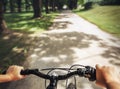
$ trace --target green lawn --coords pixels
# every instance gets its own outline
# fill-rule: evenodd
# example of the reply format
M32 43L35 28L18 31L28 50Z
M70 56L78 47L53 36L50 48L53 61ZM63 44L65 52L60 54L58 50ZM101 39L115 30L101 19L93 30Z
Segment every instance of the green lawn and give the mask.
M93 7L92 9L84 11L85 10L77 11L79 10L75 11L75 12L82 17L95 24L103 30L112 34L114 34L118 36L120 36L120 6L95 6L97 7Z

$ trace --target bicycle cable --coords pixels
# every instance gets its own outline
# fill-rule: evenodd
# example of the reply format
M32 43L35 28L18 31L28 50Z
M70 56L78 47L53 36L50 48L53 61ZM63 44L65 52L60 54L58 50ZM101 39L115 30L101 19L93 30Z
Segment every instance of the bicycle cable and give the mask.
M69 70L74 70L72 68L76 66L78 66L85 67L85 66L78 64L74 64L76 65L73 65L69 68L68 73L72 72ZM76 89L77 84L76 81L76 77L74 76L75 88ZM68 83L68 78L66 81L66 89L67 89Z

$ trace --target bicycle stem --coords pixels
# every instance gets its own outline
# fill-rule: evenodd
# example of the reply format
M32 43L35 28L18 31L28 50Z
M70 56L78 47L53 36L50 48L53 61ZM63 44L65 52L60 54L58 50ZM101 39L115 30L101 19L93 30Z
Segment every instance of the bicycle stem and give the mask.
M57 89L57 82L58 84L57 76L51 76L50 82L47 88L48 89Z

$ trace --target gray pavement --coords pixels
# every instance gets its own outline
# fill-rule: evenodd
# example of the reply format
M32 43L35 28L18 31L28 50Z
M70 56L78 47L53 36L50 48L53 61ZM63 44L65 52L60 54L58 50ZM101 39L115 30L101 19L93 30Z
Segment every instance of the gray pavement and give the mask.
M50 27L48 31L44 32L41 34L37 35L37 39L35 45L35 47L31 50L32 52L30 56L28 58L27 64L29 64L29 68L40 68L38 69L49 67L68 67L74 64L90 65L94 67L96 64L107 65L111 65L115 66L119 68L120 66L120 40L117 38L101 30L95 25L87 21L75 14L70 11L64 11L54 20L54 24ZM45 89L44 86L44 80L38 78L34 76L29 76L28 78L15 82L10 83L7 87L6 89ZM83 78L77 78L78 88L79 89L101 89L98 87L94 84ZM64 81L63 81L59 83L58 88L59 89L64 89L65 83Z

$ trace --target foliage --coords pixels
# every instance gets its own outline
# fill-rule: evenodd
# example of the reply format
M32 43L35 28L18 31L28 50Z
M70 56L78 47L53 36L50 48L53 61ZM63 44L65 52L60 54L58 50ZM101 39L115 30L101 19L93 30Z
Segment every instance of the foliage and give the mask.
M84 0L78 0L78 4L82 4L80 5L84 4Z
M32 5L34 1L34 0L21 0L21 3L17 3L19 0L4 0L4 8L5 10L3 11L7 12L11 12L11 9L12 7L14 10L12 12L18 12L18 9L21 8L21 12L29 11L33 11ZM55 6L58 8L60 7L58 6L62 7L62 6L67 4L68 2L68 0L49 0L47 1L49 4L49 8L52 8L50 4L54 2ZM45 3L46 0L42 0L42 3L43 9L46 9L44 8L45 6L46 1ZM20 5L22 6L18 8L18 5ZM12 6L11 6L10 1L12 2ZM38 0L35 0L36 1ZM58 10L59 9L57 9L57 10ZM43 11L44 11L44 10L43 10Z
M120 0L102 0L100 3L100 5L120 5Z
M70 10L75 9L77 9L77 6L78 0L68 0L68 7Z
M87 10L91 8L92 8L92 6L93 2L86 2L84 5L84 9Z
M59 10L63 9L63 7L66 3L67 5L67 0L57 0L56 4L57 2L57 6Z

